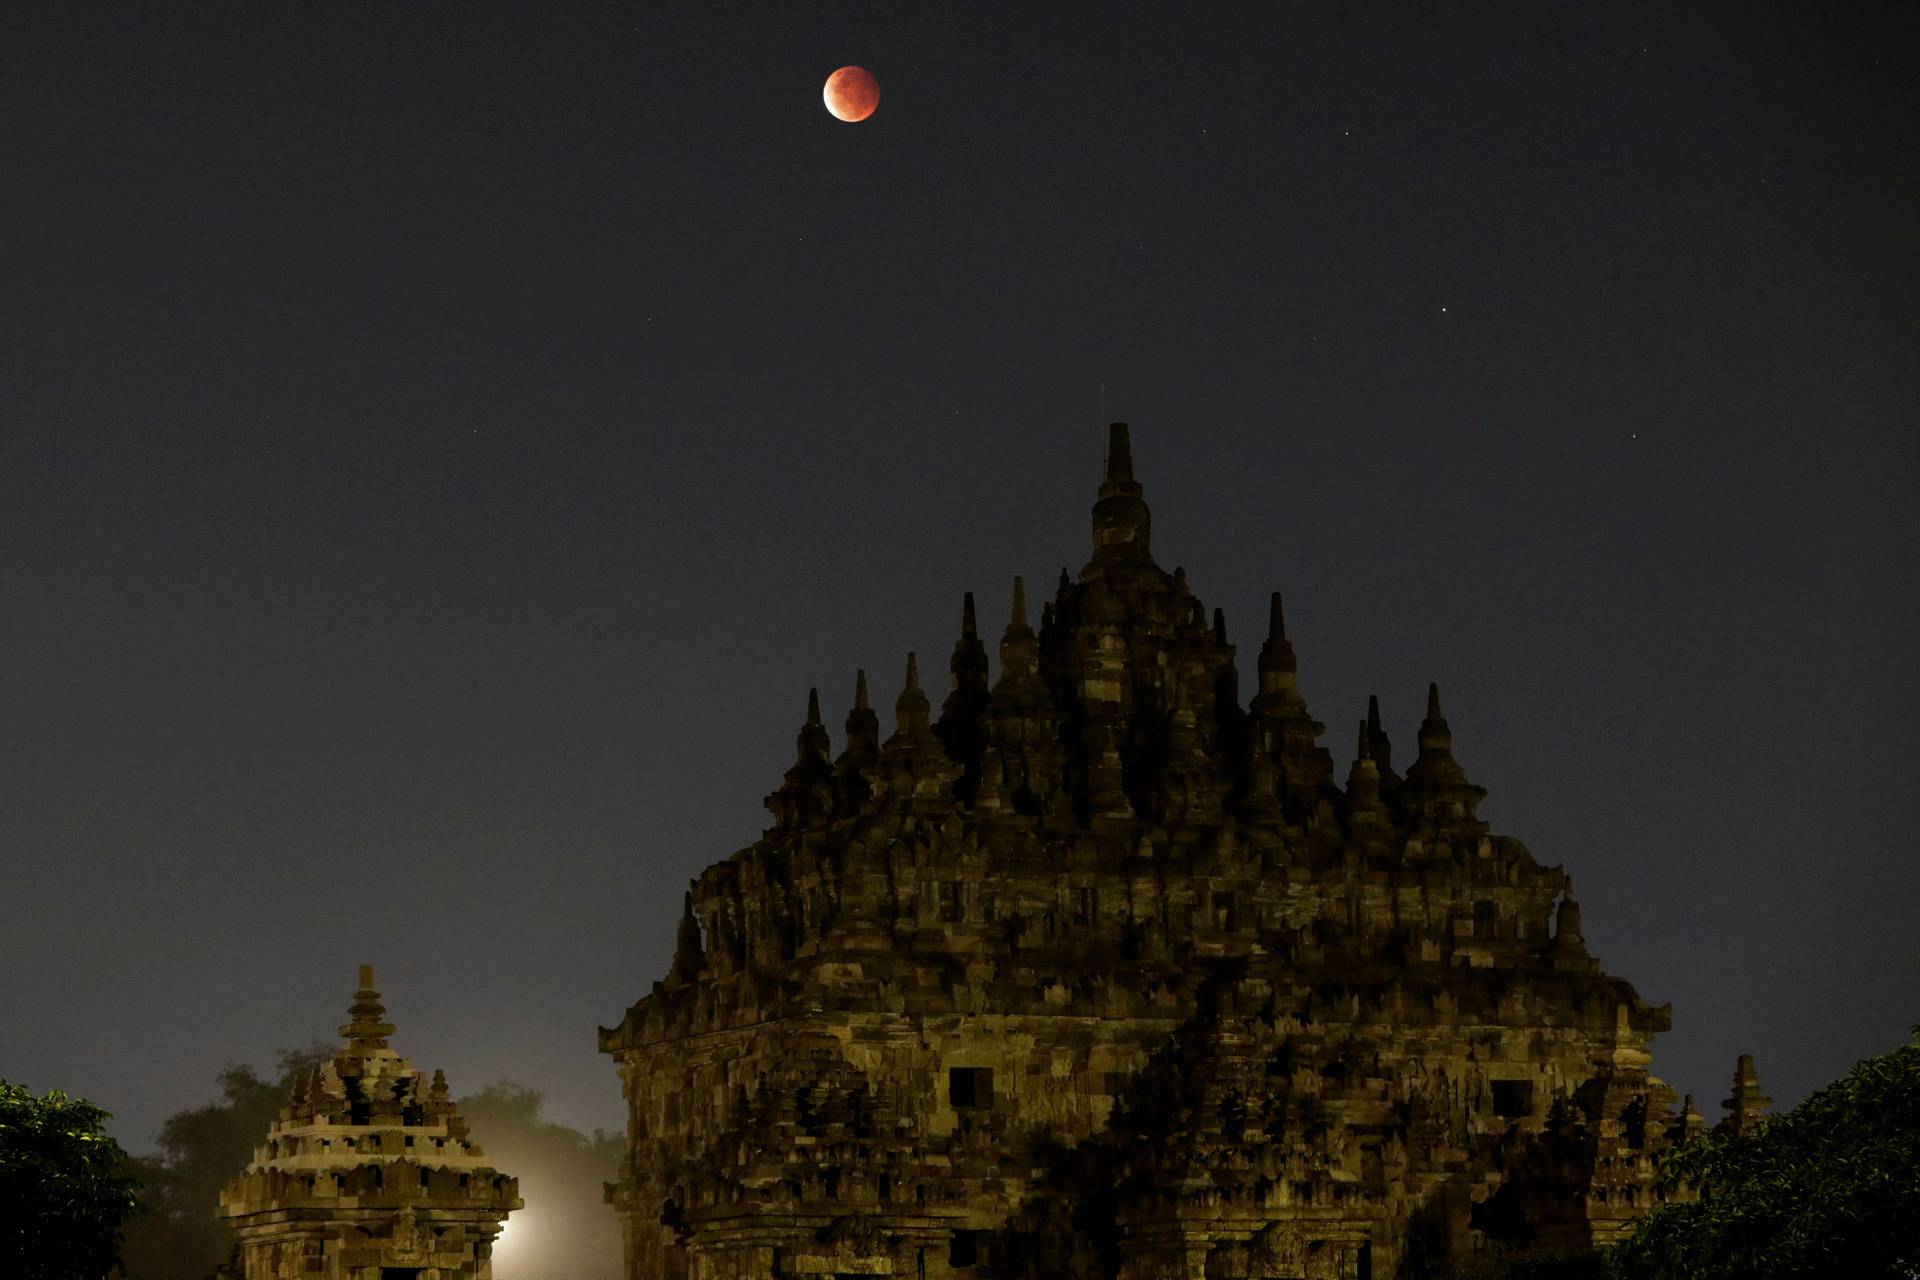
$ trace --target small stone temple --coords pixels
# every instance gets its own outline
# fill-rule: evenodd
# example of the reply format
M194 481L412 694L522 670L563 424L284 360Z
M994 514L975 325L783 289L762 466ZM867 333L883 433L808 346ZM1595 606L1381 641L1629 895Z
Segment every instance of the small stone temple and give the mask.
M493 1169L453 1107L444 1074L436 1070L431 1079L387 1046L395 1027L387 1022L370 966L362 966L349 1023L338 1029L346 1044L329 1061L300 1081L246 1170L222 1191L218 1208L236 1235L236 1259L229 1269L237 1280L491 1280L491 1249L510 1212L521 1207L516 1180Z
M1037 606L1015 578L994 662L967 596L944 700L935 708L911 654L885 738L861 674L837 749L811 696L792 765L766 802L773 822L760 840L700 873L687 898L671 969L599 1042L617 1063L628 1107L629 1147L610 1199L623 1219L629 1280L746 1280L872 1276L1136 1280L1349 1280L1438 1274L1490 1245L1574 1249L1619 1238L1656 1196L1650 1181L1661 1152L1705 1123L1649 1071L1648 1043L1670 1020L1590 955L1569 875L1484 823L1435 687L1428 687L1410 752L1397 752L1376 699L1348 712L1337 762L1305 697L1277 592L1250 665L1181 569L1160 568L1125 425L1113 426L1092 519L1092 557Z

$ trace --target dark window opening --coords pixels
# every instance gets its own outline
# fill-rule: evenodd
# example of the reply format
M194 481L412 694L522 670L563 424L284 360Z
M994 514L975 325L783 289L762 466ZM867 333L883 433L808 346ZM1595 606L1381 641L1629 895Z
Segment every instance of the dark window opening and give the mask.
M1215 892L1212 898L1214 927L1219 930L1233 930L1237 924L1237 918L1235 896L1231 893Z
M962 895L962 886L956 882L941 882L938 891L938 919L946 923L957 923L964 921L964 901Z
M991 1106L992 1096L992 1070L985 1068L956 1067L949 1070L949 1102L956 1109L983 1109Z
M1076 924L1084 926L1092 924L1096 914L1095 891L1088 886L1074 889L1073 900L1073 919Z
M1496 931L1497 915L1496 904L1490 900L1476 900L1473 907L1474 930L1476 937L1492 937Z
M1527 1081L1497 1080L1492 1083L1493 1108L1496 1116L1507 1118L1525 1117L1531 1113L1532 1083Z
M349 1104L349 1123L353 1125L364 1125L370 1122L370 1104L365 1101L355 1101Z
M381 1267L381 1280L419 1280L422 1268Z
M955 1268L971 1267L976 1265L978 1254L977 1234L970 1230L957 1230L951 1235L949 1251L949 1266Z

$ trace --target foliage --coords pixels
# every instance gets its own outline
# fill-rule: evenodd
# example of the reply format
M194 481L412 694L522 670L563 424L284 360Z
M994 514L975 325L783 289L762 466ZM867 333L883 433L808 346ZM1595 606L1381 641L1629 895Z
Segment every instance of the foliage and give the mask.
M0 1275L21 1280L100 1280L120 1256L123 1224L138 1211L135 1179L126 1172L126 1154L101 1128L109 1114L83 1099L72 1098L57 1090L36 1099L26 1088L0 1079Z
M158 1153L132 1161L133 1172L141 1179L146 1213L128 1229L124 1255L129 1280L201 1280L214 1266L227 1260L232 1250L232 1232L217 1216L218 1191L244 1168L287 1100L294 1078L322 1064L333 1052L327 1045L315 1044L305 1049L279 1052L277 1077L269 1082L247 1064L231 1065L219 1074L220 1100L175 1114L164 1122L158 1137Z
M1748 1136L1710 1135L1688 1145L1670 1161L1664 1176L1671 1185L1700 1187L1700 1199L1663 1206L1642 1219L1633 1237L1613 1252L1610 1262L1620 1280L1753 1280L1795 1277L1910 1277L1920 1270L1920 1040L1864 1062Z

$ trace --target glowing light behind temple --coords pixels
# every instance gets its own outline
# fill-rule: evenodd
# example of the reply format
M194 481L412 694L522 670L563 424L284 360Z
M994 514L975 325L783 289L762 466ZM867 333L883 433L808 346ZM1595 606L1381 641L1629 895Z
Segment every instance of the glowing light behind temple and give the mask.
M534 1253L537 1233L528 1230L527 1212L523 1209L510 1214L495 1239L492 1251L494 1280L535 1280L523 1274L517 1267Z

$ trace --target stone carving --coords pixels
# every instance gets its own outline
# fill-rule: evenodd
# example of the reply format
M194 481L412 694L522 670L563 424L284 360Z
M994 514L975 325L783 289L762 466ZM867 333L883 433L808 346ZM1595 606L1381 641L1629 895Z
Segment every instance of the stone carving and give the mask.
M764 838L703 871L688 893L670 973L599 1038L618 1065L629 1114L629 1157L609 1197L623 1219L630 1280L742 1280L796 1276L1380 1278L1425 1273L1492 1241L1560 1247L1615 1240L1650 1202L1660 1153L1704 1123L1648 1072L1647 1042L1670 1021L1589 955L1569 877L1482 821L1438 694L1429 686L1412 761L1398 770L1379 701L1368 700L1343 787L1307 703L1277 593L1244 704L1236 647L1180 571L1160 568L1125 426L1115 425L1093 517L1093 558L1040 603L1038 629L1018 578L993 668L969 595L937 719L912 656L885 740L861 672L837 757L813 695Z

